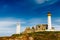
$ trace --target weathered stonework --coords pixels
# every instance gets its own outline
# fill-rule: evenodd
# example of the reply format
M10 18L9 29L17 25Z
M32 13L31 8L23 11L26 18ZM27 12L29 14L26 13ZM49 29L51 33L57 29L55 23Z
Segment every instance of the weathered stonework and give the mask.
M47 24L44 24L40 25L36 25L36 27L31 27L33 28L27 27L24 32L27 33L37 32L44 31L48 29L48 25Z

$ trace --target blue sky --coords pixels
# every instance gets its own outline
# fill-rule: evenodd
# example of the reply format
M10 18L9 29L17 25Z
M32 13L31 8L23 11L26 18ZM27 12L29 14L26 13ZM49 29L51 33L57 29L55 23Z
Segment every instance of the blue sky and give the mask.
M47 24L47 15L48 11L50 11L52 15L52 26L55 27L56 30L60 30L60 0L0 0L0 36L8 36L15 33L16 29L16 24L19 19L21 23L21 32L27 27L31 27L36 25L37 24Z

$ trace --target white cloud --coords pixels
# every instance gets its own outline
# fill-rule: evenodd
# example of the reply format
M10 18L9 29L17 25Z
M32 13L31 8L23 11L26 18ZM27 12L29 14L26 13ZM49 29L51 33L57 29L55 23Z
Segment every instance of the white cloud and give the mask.
M4 27L9 26L16 24L18 24L16 23L20 20L21 22L19 23L23 24L21 23L26 23L24 22L23 21L19 19L13 18L3 18L1 19L0 20L0 27Z
M55 31L60 31L60 25L58 25L54 24L53 26L55 29Z
M35 2L38 4L44 4L42 3L46 4L45 3L49 4L49 5L54 3L58 1L56 0L36 0Z
M6 37L6 35L10 35L14 33L15 33L16 29L16 25L18 20L20 20L21 25L22 24L26 23L21 19L13 18L0 18L0 36L4 36L5 35ZM21 28L23 28L22 26ZM2 35L2 34L3 34L3 35Z
M37 3L40 4L44 3L46 1L44 0L36 0Z
M59 18L54 21L56 22L60 22L60 18Z
M55 30L60 31L60 18L57 18L53 19L53 25L52 23L53 27L55 27Z

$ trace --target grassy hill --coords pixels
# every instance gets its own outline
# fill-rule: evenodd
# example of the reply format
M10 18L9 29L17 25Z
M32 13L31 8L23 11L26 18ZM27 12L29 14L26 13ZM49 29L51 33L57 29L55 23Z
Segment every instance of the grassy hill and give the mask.
M5 37L0 37L0 40L29 40L29 37L32 37L33 39L34 40L60 40L60 31L42 31L44 32L39 32L27 33L15 34L11 35L13 36Z
M20 34L16 34L12 35L12 37L16 37L23 36L29 37L33 37L34 40L60 40L60 31L53 31L55 32L49 31L48 32L46 31L42 32L38 32L30 33Z

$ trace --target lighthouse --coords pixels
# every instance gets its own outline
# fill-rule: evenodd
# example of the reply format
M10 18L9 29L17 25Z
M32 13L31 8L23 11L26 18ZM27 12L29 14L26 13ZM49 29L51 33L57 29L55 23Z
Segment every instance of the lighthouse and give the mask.
M48 29L50 32L52 28L51 23L51 14L52 13L48 12Z
M20 34L20 22L17 22L16 33L16 34Z

